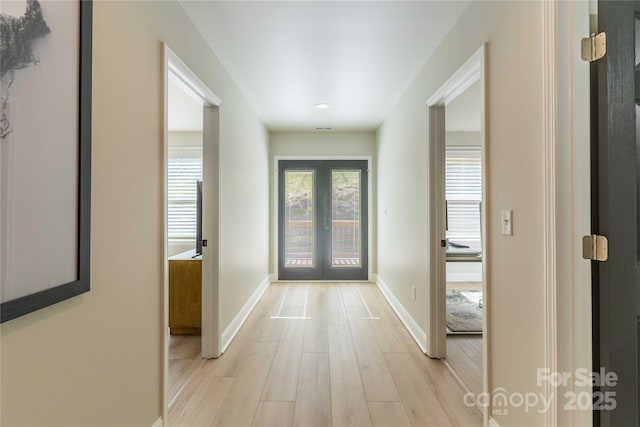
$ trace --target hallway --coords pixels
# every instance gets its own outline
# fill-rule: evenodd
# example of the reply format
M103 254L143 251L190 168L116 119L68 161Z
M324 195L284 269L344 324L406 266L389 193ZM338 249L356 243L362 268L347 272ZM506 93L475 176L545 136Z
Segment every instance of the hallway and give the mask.
M441 361L429 359L419 349L375 285L368 283L274 283L267 290L224 355L220 359L206 361L169 413L169 426L238 426L261 425L283 426L346 425L402 426L450 425L478 426L482 424L480 411L463 405L464 392Z

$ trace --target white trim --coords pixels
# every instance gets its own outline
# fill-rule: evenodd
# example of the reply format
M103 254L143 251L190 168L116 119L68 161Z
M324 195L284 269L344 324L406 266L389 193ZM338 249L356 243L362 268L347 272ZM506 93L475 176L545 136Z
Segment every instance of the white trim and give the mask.
M222 334L221 343L222 341L221 351L224 353L250 314L253 309L260 299L270 284L270 276L267 276L250 297L227 327Z
M167 419L170 402L168 396L169 387L168 383L169 369L168 363L169 355L169 336L168 327L169 323L168 260L168 202L167 198L168 186L168 86L170 75L173 80L178 79L182 82L181 86L187 86L191 95L196 94L202 98L203 114L208 106L216 109L217 131L216 140L219 145L219 108L221 101L171 49L164 43L163 48L163 169L162 189L163 193L163 200L162 204L163 216L162 230L163 242L162 260L163 270L163 316L161 333L163 338L163 346L162 355L163 359L162 400L162 419ZM219 308L217 298L219 287L219 277L211 281L212 286L202 287L216 298L211 298L214 304L207 303L207 294L203 291L203 313L209 311L208 316L203 316L202 331L202 353L205 358L220 354ZM215 170L219 170L220 158ZM203 268L207 264L203 258ZM207 143L203 135L203 144Z
M193 97L194 94L214 106L220 106L223 102L208 87L205 83L201 81L195 73L165 44L164 46L169 70L182 84L179 86L186 88L186 92Z
M483 69L485 45L478 50L444 83L438 91L427 100L427 106L446 105L452 101L477 81L481 79Z
M590 18L589 3L554 1L557 5L554 48L556 89L556 186L556 284L555 303L556 326L549 334L556 333L557 372L574 372L581 367L592 371L591 263L581 258L581 236L591 233L591 201L590 192L591 182L590 159L590 65L579 58L580 39L590 33ZM593 422L592 410L564 410L564 394L568 392L581 393L592 393L591 386L580 387L572 380L566 387L559 387L554 392L561 398L557 404L555 421L557 425L570 425L591 426Z
M557 372L557 314L556 310L557 280L556 248L557 230L556 222L557 214L556 195L557 181L557 167L556 163L557 137L556 117L557 113L557 86L555 52L557 16L557 1L547 1L542 3L543 21L542 33L543 41L542 76L543 92L543 112L542 116L543 140L543 220L543 252L544 292L545 297L544 320L545 339L544 350L544 366L551 372ZM552 427L557 425L557 417L558 397L555 389L548 380L545 389L546 399L549 403L548 410L545 414L545 425Z
M163 419L164 418L160 417L153 423L151 427L163 427L164 425Z
M481 225L483 258L482 283L484 299L483 318L483 393L489 393L490 385L490 346L491 338L490 317L491 297L488 284L490 275L488 257L491 244L489 240L490 232L487 217L489 201L489 181L488 144L486 118L487 92L487 43L485 43L426 101L430 114L437 113L433 118L438 119L437 109L433 107L445 106L479 79L481 86L481 129L482 185ZM442 306L445 302L446 280L442 278L442 267L445 255L443 251L438 250L435 255L430 252L433 247L439 248L439 229L444 230L443 215L444 207L437 208L443 189L438 190L438 177L444 174L443 166L436 162L436 155L442 155L435 145L443 142L441 132L433 131L429 125L429 139L427 149L428 156L427 163L430 170L429 180L429 222L427 226L429 284L427 295L427 306L432 317L428 318L427 335L431 348L427 347L436 357L446 356L446 315ZM483 424L488 426L490 409L483 406Z
M220 108L216 106L205 105L203 109L203 205L202 238L208 240L209 244L202 250L202 294L201 333L202 339L201 352L202 358L215 358L220 356L220 304L219 299L221 279L221 243L222 239L220 203L221 197L221 178L220 167L222 160L220 145Z
M162 200L162 234L163 238L162 243L163 248L162 255L162 262L163 270L162 281L163 297L162 312L163 320L161 333L163 342L162 355L163 372L162 383L162 416L159 420L168 419L168 409L170 401L168 396L169 390L168 380L169 374L169 313L168 256L169 251L168 246L168 132L168 78L169 74L168 67L168 50L165 45L163 53L163 155Z
M490 237L490 222L488 219L490 190L489 186L490 172L490 165L488 153L488 144L487 121L486 123L488 101L487 96L487 78L488 74L486 57L487 53L487 42L481 47L482 55L480 56L481 66L481 79L480 77L482 103L481 108L481 148L482 186L483 202L481 206L481 232L483 245L482 278L483 300L483 393L488 395L491 387L490 380L491 371L490 356L491 329L490 324L491 317L490 310L492 303L491 294L489 290L489 284L490 270L488 260L489 251L491 247ZM488 425L490 416L490 408L484 405L483 410L483 425Z
M375 275L375 282L383 295L389 304L400 319L408 331L422 351L422 352L426 353L427 345L427 335L420 327L413 317L408 312L392 292L381 277L379 275Z
M272 200L273 208L272 212L273 242L273 267L272 281L278 281L278 259L279 241L278 234L279 230L278 209L278 186L279 182L278 165L278 160L366 160L368 172L367 176L368 196L368 214L367 229L368 237L367 241L368 259L368 281L372 281L373 276L373 263L371 262L373 251L373 201L374 197L373 192L373 170L374 168L372 156L366 155L275 155L273 158L273 177Z
M429 279L429 285L427 295L428 314L427 319L427 330L428 340L427 353L429 357L443 359L446 355L446 251L439 242L446 239L445 196L446 189L445 172L446 165L445 124L445 105L429 105L428 114L429 131L427 152L428 156L428 197L427 260Z
M500 427L500 426L496 420L492 417L490 416L488 419L488 421L489 427Z

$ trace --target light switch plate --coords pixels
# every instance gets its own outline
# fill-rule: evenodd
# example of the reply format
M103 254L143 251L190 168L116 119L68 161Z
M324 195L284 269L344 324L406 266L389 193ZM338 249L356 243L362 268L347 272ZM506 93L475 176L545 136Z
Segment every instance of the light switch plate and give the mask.
M502 210L502 234L510 236L513 235L513 217L511 208L506 210Z

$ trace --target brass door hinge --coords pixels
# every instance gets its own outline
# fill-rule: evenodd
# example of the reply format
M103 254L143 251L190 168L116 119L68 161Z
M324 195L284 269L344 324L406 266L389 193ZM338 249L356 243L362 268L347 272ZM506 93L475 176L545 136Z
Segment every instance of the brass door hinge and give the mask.
M608 260L608 240L605 236L595 235L589 235L583 237L583 258L589 260L595 261L599 261L603 262Z
M581 57L584 61L591 62L598 60L605 56L606 52L606 33L602 32L598 34L593 34L589 37L582 38L581 43Z

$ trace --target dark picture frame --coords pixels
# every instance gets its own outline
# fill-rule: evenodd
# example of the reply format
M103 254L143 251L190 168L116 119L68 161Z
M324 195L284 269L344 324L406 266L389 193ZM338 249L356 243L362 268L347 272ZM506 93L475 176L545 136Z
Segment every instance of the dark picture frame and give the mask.
M0 303L0 324L84 293L90 291L90 224L91 190L91 119L92 57L92 15L93 5L92 0L78 0L78 7L80 7L79 55L78 133L78 180L77 269L76 280L4 302Z

